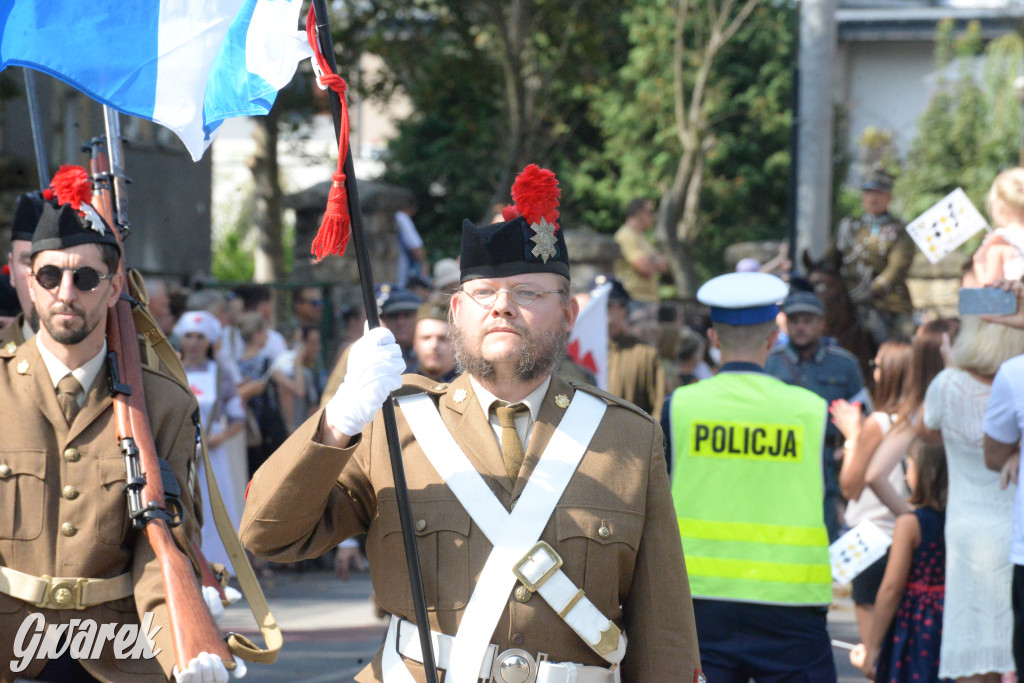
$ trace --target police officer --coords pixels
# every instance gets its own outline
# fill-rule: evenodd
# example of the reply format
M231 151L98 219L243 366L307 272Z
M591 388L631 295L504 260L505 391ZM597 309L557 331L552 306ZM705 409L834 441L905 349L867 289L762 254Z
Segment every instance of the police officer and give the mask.
M606 283L610 284L607 313L609 342L608 353L608 391L636 405L653 416L657 420L660 416L666 390L664 369L657 349L632 333L628 322L630 309L631 297L620 281L606 275L599 275L593 283L594 287Z
M826 611L832 596L827 532L823 521L821 451L826 412L825 401L806 389L787 385L764 372L763 365L778 334L775 317L788 287L772 274L734 273L711 279L696 293L699 301L711 307L710 341L721 351L723 364L717 376L675 390L667 401L663 422L673 455L673 494L691 581L702 663L710 681L783 680L835 681L836 673L826 623Z
M19 196L12 221L10 250L8 254L8 263L10 284L15 288L21 312L0 334L0 347L12 344L16 346L34 335L38 327L38 317L30 299L27 272L30 266L32 237L43 209L44 200L39 192L30 192Z
M841 258L841 273L852 298L858 309L858 316L874 335L876 343L880 344L892 336L910 336L913 332L912 311L913 307L906 281L915 251L915 246L902 221L887 211L892 198L893 176L882 167L874 167L861 186L863 213L857 216L846 216L840 223L829 255Z
M657 423L630 404L590 386L569 384L551 374L579 311L569 293L569 259L555 210L506 209L505 221L482 228L463 222L460 289L450 299L457 358L463 373L449 385L406 374L400 350L389 331L375 328L354 344L345 380L326 408L312 417L255 473L239 535L254 553L279 561L318 555L352 534L364 532L376 596L392 618L385 645L356 681L423 681L414 617L383 423L377 410L394 390L429 620L440 646L435 660L449 682L492 680L501 683L544 681L701 681L688 585L663 455L663 439ZM513 197L538 174L554 182L554 175L531 165L516 180Z
M852 402L858 401L867 406L869 401L858 361L852 354L835 344L833 340L824 336L824 306L819 298L812 292L795 291L790 293L782 304L788 335L788 342L772 352L764 366L767 373L789 384L811 390L830 404L839 398ZM834 453L841 435L830 419L826 424L826 431L822 454L825 474L825 519L831 541L837 540L839 533L839 512L842 502L838 481L838 465Z
M56 658L33 659L18 676L44 681L166 681L172 673L174 647L166 612L161 567L146 537L130 528L124 491L125 467L115 433L105 332L108 311L118 301L125 279L118 269L120 249L109 228L92 208L83 203L81 213L69 204L46 203L32 243L26 278L30 297L41 324L35 338L16 347L0 346L0 400L9 416L0 450L0 499L7 506L0 520L0 681L12 681L16 648L29 645L16 639L18 630L29 615L39 612L47 626L93 621L99 629L137 627L150 612L157 658L117 659L113 642L81 652L83 637L69 638L72 645ZM143 383L155 445L180 485L185 538L199 542L199 518L188 480L194 464L196 402L186 388L157 371L143 367ZM214 668L227 677L222 663L200 663L196 658L183 674L212 676Z

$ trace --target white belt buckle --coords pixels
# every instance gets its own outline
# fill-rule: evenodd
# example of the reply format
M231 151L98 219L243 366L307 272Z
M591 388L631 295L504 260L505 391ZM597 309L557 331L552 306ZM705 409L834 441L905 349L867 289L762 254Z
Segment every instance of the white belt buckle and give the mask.
M490 683L534 683L537 677L538 669L537 660L527 651L516 648L511 648L500 653L495 657L491 674Z
M536 592L542 584L559 570L563 564L563 560L549 544L543 541L538 541L512 568L513 573L531 593Z

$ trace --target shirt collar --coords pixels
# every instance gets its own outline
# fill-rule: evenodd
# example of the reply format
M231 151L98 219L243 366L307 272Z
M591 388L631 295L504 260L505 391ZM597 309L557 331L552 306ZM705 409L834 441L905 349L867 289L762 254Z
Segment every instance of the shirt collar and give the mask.
M73 370L69 368L43 345L38 335L35 335L35 342L46 367L52 383L55 388L61 379L70 373L78 380L83 389L87 393L101 370L107 351L107 344L105 338L102 348L96 355L81 366Z
M719 373L730 372L753 372L765 374L765 371L763 367L755 363L743 361L732 361L724 364L719 368Z
M539 413L544 398L547 392L551 379L550 374L542 383L529 394L519 402L527 406L530 413L531 421L535 422ZM497 401L501 400L483 387L474 377L470 376L470 382L486 417L489 416L491 405Z

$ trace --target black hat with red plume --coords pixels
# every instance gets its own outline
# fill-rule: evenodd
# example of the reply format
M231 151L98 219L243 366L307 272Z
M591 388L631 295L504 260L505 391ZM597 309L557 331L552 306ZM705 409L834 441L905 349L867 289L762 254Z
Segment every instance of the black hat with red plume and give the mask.
M31 252L33 256L41 251L62 249L83 244L109 244L120 250L118 241L104 220L90 204L92 197L92 186L87 172L82 167L66 165L61 167L52 179L50 187L41 193L45 201L33 238Z
M479 228L467 220L463 222L460 282L481 278L498 278L527 273L553 273L569 278L569 262L564 235L559 222L559 201L561 193L554 172L531 164L518 175L512 188L513 205L503 209L503 222Z

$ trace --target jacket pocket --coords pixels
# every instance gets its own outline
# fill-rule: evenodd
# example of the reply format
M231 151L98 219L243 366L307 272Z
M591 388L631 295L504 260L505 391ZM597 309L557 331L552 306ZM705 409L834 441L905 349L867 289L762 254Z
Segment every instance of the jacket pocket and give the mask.
M607 616L612 616L604 609L617 610L623 593L628 591L642 532L643 520L641 513L626 510L595 507L556 508L555 517L558 545L556 549L563 558L563 570L576 585L582 588L591 600Z
M412 501L412 514L427 607L439 610L454 610L464 608L472 591L470 580L470 558L469 539L471 524L470 516L458 502L453 500ZM383 603L394 601L397 607L410 613L413 609L397 505L393 499L379 500L377 517L371 525L368 537L368 552L372 553L371 569L375 585L387 586L377 594Z
M100 502L96 507L96 523L97 535L102 542L113 545L120 545L124 542L128 529L127 499L123 487L127 477L123 458L119 456L97 458L100 486Z
M33 540L41 534L43 521L47 504L45 483L46 455L45 450L19 450L17 451L0 451L0 539L24 541Z

